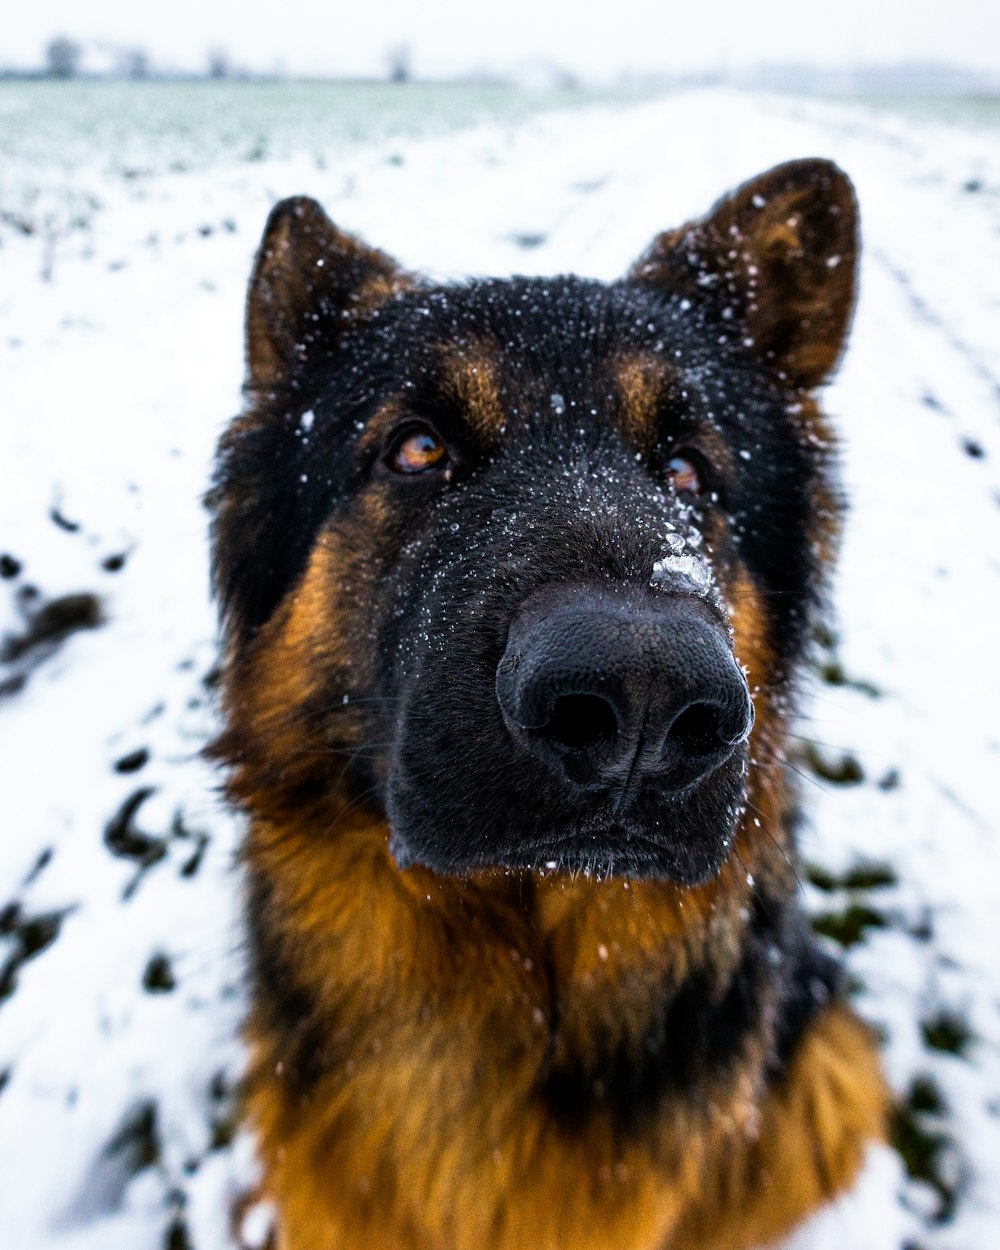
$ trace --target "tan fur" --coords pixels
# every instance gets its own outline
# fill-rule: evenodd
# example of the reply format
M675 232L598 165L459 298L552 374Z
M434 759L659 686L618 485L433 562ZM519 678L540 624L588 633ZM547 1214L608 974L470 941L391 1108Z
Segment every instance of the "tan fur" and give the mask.
M442 879L417 868L401 875L387 853L387 829L361 818L341 825L336 838L317 839L313 831L256 825L247 853L275 888L274 906L285 918L287 951L299 982L330 1017L330 1069L300 1095L286 1067L282 1039L252 1020L250 1105L265 1168L264 1190L283 1211L279 1250L326 1250L349 1246L516 1250L526 1247L727 1250L764 1244L851 1183L867 1142L880 1133L884 1096L869 1036L843 1007L834 1007L812 1025L789 1072L758 1108L763 1077L760 1053L748 1054L740 1079L692 1104L667 1105L647 1131L624 1138L600 1110L571 1132L553 1122L536 1094L535 1080L545 1058L558 983L564 1047L591 1045L596 1017L623 1030L640 1029L664 961L675 961L678 978L730 922L741 895L732 871L699 892L641 883L538 881L532 907L523 909L528 883L486 879L473 885ZM337 1021L348 1021L345 1053L337 1042ZM776 1176L781 1193L766 1196ZM547 895L564 896L559 910Z
M495 445L507 418L499 388L493 356L495 349L484 344L468 343L459 348L449 346L443 349L442 385L461 409L464 417L481 444L487 447Z
M656 445L658 428L662 413L671 396L671 380L661 361L653 357L632 353L622 357L616 368L616 379L619 397L619 425L627 439L643 454L649 455Z
M811 511L811 536L820 564L827 568L832 565L837 554L842 526L842 504L827 474L816 476ZM801 394L796 398L793 415L800 439L814 450L818 450L828 461L834 459L837 442L814 397L807 394Z
M844 1005L832 1005L809 1029L788 1074L777 1084L762 1109L755 1139L751 1145L733 1140L721 1151L715 1167L707 1171L699 1203L683 1218L670 1243L670 1250L749 1250L774 1244L806 1216L850 1187L872 1141L884 1139L888 1101L871 1034Z

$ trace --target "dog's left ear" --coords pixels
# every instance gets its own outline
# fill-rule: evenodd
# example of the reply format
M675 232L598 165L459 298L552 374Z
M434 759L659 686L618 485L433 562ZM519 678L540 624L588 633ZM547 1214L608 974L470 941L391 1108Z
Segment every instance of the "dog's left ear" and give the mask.
M289 384L304 367L318 364L334 350L352 314L371 310L397 293L414 282L389 256L336 227L316 201L301 195L281 201L272 209L258 250L249 288L246 319L247 388L252 392L268 392Z
M834 368L843 347L854 307L858 248L858 209L851 182L837 166L822 159L791 161L754 178L720 201L705 218L660 235L628 274L631 281L701 301L710 300L721 317L737 321L751 346L789 383L805 390L817 386Z

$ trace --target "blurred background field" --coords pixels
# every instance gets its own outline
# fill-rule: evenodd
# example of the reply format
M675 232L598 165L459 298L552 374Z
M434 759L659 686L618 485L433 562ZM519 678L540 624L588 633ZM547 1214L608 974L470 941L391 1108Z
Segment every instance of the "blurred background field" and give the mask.
M220 162L258 161L305 152L320 163L345 145L435 134L484 121L514 122L548 108L613 99L613 92L595 89L525 91L513 85L490 84L260 81L138 81L123 79L0 81L0 108L5 166L23 161L69 174L95 165L101 175L135 180L157 174L205 169Z
M484 123L509 127L542 113L593 106L621 107L677 93L654 80L612 86L548 83L527 89L512 82L459 82L295 81L255 78L214 80L0 77L0 228L50 238L87 230L112 190L124 191L138 201L149 195L149 181L165 174L187 174L291 158L311 160L319 171L356 144L392 144ZM820 91L814 98L841 101L863 116L907 119L992 133L1000 129L1000 96L985 94L846 94L831 98ZM403 159L400 153L387 152L387 159Z

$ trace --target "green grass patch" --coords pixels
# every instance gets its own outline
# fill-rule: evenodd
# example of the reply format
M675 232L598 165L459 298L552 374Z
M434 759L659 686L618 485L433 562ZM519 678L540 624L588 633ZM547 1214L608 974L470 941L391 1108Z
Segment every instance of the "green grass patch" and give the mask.
M858 945L872 929L887 928L888 922L885 916L866 904L855 903L838 912L829 911L812 917L813 928L816 932L832 939L846 949Z
M955 1012L944 1010L931 1017L921 1021L920 1028L925 1043L929 1049L965 1057L973 1040L973 1034L965 1019Z

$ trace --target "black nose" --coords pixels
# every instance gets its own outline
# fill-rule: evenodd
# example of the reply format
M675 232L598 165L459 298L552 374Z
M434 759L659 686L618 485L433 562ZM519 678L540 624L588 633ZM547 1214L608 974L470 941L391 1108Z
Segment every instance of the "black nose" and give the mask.
M496 676L497 697L510 734L536 757L543 759L575 787L594 788L625 785L632 791L652 777L662 790L677 791L693 784L723 763L748 736L753 722L753 709L746 681L721 627L701 601L689 596L664 596L661 601L633 603L579 590L547 605L528 605L514 620Z

